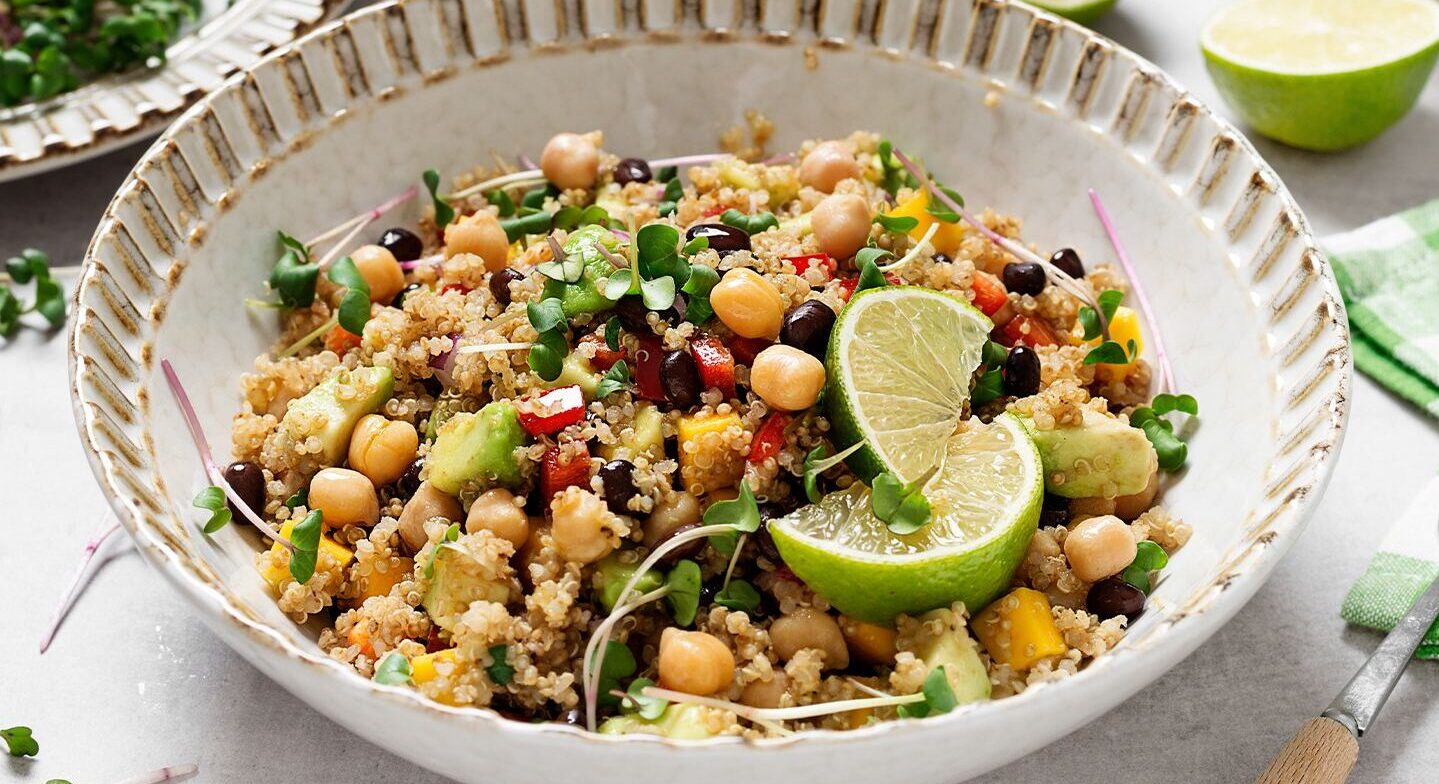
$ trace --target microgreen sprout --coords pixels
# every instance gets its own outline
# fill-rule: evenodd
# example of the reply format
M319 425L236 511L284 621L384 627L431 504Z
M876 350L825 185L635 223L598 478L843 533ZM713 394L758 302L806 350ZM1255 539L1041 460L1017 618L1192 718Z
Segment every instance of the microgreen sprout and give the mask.
M958 702L944 669L944 664L931 670L923 682L921 692L925 699L921 702L901 706L896 710L901 718L920 718L947 713L957 706Z
M865 254L864 250L872 250L867 248L862 250L856 257L859 268L859 274L854 293L869 289L888 286L889 282L875 260L891 254L887 251L883 251L877 248L873 249L880 252L875 254Z
M670 609L672 617L678 626L687 627L693 624L699 605L702 577L699 566L693 561L688 559L679 561L666 577L664 586L668 589L664 598Z
M758 708L715 698L699 696L657 687L645 687L641 690L644 695L681 704L692 704L729 711L744 719L761 724L813 718L851 711L897 706L926 704L930 707L926 714L946 712L955 706L952 689L946 701L943 691L936 686L933 696L924 692L905 695L890 695L844 700L781 708ZM943 668L936 668L935 672L940 672Z
M289 573L300 584L306 584L314 574L318 557L318 550L323 528L323 513L319 510L313 510L291 530L291 543L293 547L289 564Z
M691 264L689 277L681 289L687 296L686 320L697 326L703 326L714 314L713 308L710 302L709 294L720 279L719 274L712 268L699 264ZM696 238L707 242L706 237Z
M1088 192L1094 210L1116 254L1117 259L1130 284L1140 311L1144 317L1151 340L1160 374L1159 384L1160 392L1176 392L1176 384L1172 367L1169 360L1155 313L1139 277L1119 236L1115 226L1096 191L1091 188Z
M607 348L611 351L619 351L621 346L620 342L622 329L620 320L618 316L611 316L604 326L604 337Z
M866 441L861 441L834 455L826 457L828 450L824 445L817 446L808 453L805 459L803 469L803 483L806 496L811 503L819 503L822 496L818 487L819 476L829 469L838 465L865 445Z
M441 536L440 540L432 550L426 563L423 573L426 579L433 579L434 575L435 563L442 547L450 543L457 541L460 535L460 526L456 523L452 523Z
M485 668L490 678L495 684L503 686L512 682L515 670L508 662L509 649L507 645L492 645L488 650L492 663Z
M900 535L908 535L917 531L929 522L932 514L931 505L922 492L924 486L938 471L941 466L937 464L916 480L906 484L893 472L884 472L875 477L871 485L871 508L876 518L885 523L891 532Z
M65 618L87 582L93 570L89 568L99 548L114 534L121 528L120 524L113 521L108 510L101 517L101 524L111 523L86 543L83 556L70 584L40 641L39 651L42 655L47 651Z
M1149 574L1162 569L1168 564L1168 554L1155 542L1146 540L1138 543L1135 559L1121 572L1121 579L1147 594L1151 592L1152 588Z
M752 215L747 215L736 209L731 208L723 212L719 217L721 223L740 229L751 235L757 234L779 225L778 219L771 212L762 212Z
M300 308L310 306L314 299L319 267L312 263L310 248L284 232L279 230L277 234L282 250L281 255L273 267L268 282L269 287L279 298L279 305L288 308Z
M219 487L214 485L204 488L194 499L191 504L197 508L208 510L211 513L203 529L204 533L209 534L215 533L230 523L232 518L232 513L227 505L223 490Z
M688 241L681 250L682 254L688 257L692 256L701 251L709 248L709 237L704 235L698 235Z
M351 218L329 229L300 246L314 248L337 236L345 235L352 239L358 232L378 219L391 210L412 199L418 194L418 187L412 185L405 190L365 212ZM338 242L336 246L343 246L348 240Z
M371 680L379 684L397 686L411 685L413 681L413 674L412 667L408 659L396 650L387 654L375 667Z
M553 228L568 231L572 231L582 226L595 224L603 226L607 226L609 222L609 215L605 209L597 205L592 205L582 208L575 205L565 205L553 214L551 221Z
M913 174L909 173L902 164L895 160L892 143L887 139L881 141L878 147L878 157L882 168L881 186L893 198L902 187L917 187L919 183Z
M225 495L247 520L272 540L278 542L293 553L296 547L256 514L231 486L214 460L197 415L177 375L168 359L161 359L162 371L170 388L197 449L205 473L212 483L223 491Z
M684 196L682 183L677 176L667 181L662 193L662 199L657 206L659 217L667 217L673 214L677 208L677 202Z
M627 387L631 382L631 374L627 362L623 360L619 360L608 370L603 374L596 388L595 398L602 400L610 395Z
M893 216L882 213L877 213L873 221L887 231L902 234L909 232L918 226L918 219L908 216Z
M1003 396L1004 392L1002 371L997 367L991 367L981 374L972 391L970 398L972 407L982 406Z
M18 326L23 315L34 312L40 314L52 328L61 325L66 317L66 304L64 292L59 283L52 278L49 256L38 249L26 248L21 254L6 261L6 271L11 281L17 284L34 284L34 300L26 306L8 286L0 285L0 336L7 336L13 333Z
M583 275L584 269L583 257L579 254L567 255L555 237L552 233L546 239L551 251L551 260L538 264L535 269L542 275L550 279L569 284L574 284L579 282Z
M953 224L960 222L960 216L957 210L965 205L963 198L953 189L942 186L937 186L942 193L948 198L946 200L930 199L926 207L926 212L940 222ZM958 207L951 209L946 205L950 203L957 203Z
M623 695L620 708L627 713L634 713L646 720L653 721L660 718L669 704L667 699L645 695L643 690L655 686L654 682L647 678L636 678Z
M6 745L9 755L13 757L36 756L39 751L39 744L33 737L31 728L24 726L16 726L0 729L0 738Z
M440 176L437 170L428 168L422 175L423 182L431 198L434 211L434 220L437 228L442 230L455 218L455 211L446 198L439 195Z
M563 371L563 358L569 349L564 334L566 319L561 301L552 298L528 303L526 310L530 323L539 335L538 340L529 347L528 364L541 379L552 382Z
M737 579L729 581L715 596L714 603L734 611L742 611L753 614L759 607L761 602L761 597L758 591L747 581Z
M940 224L936 222L931 224L919 241L915 243L905 255L895 262L877 267L880 272L890 272L898 269L917 259L926 247L928 247L933 237L939 228Z
M1078 312L1078 320L1083 330L1083 339L1088 340L1094 340L1104 334L1106 324L1113 319L1114 315L1124 298L1123 292L1118 290L1110 289L1102 292L1096 298L1100 309L1097 310L1086 305L1081 307Z
M199 772L199 767L191 763L168 766L119 781L117 784L161 784L190 778Z
M1131 426L1141 429L1156 451L1160 468L1169 472L1179 471L1187 460L1187 444L1174 431L1173 423L1163 416L1173 413L1183 413L1192 417L1197 416L1199 410L1197 401L1192 395L1160 393L1152 400L1150 406L1138 407L1131 412L1129 418Z
M345 288L336 316L337 322L344 330L356 335L361 335L370 316L370 292L368 284L350 256L345 256L331 266L326 275L333 282Z

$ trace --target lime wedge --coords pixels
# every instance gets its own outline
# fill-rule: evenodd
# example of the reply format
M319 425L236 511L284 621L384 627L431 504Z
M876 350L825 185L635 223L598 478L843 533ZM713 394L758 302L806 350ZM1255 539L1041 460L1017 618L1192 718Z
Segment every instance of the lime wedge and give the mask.
M1081 24L1090 24L1113 8L1118 0L1032 0L1032 4L1065 17Z
M992 324L982 313L963 300L923 287L902 286L867 289L856 294L839 314L827 354L828 383L826 400L836 446L842 449L864 440L865 445L846 462L866 482L883 471L892 471L908 483L938 463L968 401L973 373L980 363L983 348Z
M1429 0L1242 0L1218 12L1203 29L1201 43L1210 74L1227 102L1259 133L1292 146L1323 151L1343 149L1373 139L1410 111L1439 57L1439 4Z
M975 613L1007 588L1036 528L1043 501L1043 476L1039 452L1018 419L1005 413L988 425L979 424L941 441L942 467L923 489L934 510L929 525L905 537L893 533L870 512L869 489L859 483L769 523L770 532L786 565L802 580L846 614L868 621L890 623L900 613L916 614L961 600Z

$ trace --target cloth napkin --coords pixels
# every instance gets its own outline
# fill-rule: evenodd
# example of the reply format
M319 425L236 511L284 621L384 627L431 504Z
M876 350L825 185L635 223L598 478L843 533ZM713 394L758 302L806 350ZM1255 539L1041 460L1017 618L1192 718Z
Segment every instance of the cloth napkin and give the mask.
M1439 416L1439 204L1437 200L1326 240L1325 246L1348 310L1355 367L1382 385L1435 416ZM1341 616L1351 624L1389 631L1439 573L1439 477L1432 479L1384 538L1367 570L1352 587L1343 602ZM1431 627L1417 654L1420 659L1439 659L1439 626Z

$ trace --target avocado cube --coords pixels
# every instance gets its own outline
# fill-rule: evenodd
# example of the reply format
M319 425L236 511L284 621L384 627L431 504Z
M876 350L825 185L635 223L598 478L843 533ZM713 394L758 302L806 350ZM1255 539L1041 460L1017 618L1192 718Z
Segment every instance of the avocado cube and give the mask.
M520 485L522 477L515 451L526 442L527 435L520 424L515 407L509 402L498 401L487 404L477 413L462 412L454 414L439 428L428 459L429 473L428 480L436 489L451 495L458 495L464 483L473 481L484 487L500 485L514 489Z
M364 367L351 370L342 369L319 384L303 396L291 402L278 428L296 442L318 435L322 443L321 459L325 465L338 465L345 457L354 427L361 417L379 410L393 393L394 378L390 369L382 367Z

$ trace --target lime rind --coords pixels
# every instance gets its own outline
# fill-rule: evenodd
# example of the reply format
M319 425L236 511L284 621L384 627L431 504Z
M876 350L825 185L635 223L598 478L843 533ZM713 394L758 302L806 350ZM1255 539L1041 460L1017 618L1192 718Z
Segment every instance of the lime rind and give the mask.
M1034 5L1062 16L1080 24L1089 25L1113 9L1116 4L1117 0L1030 0Z

